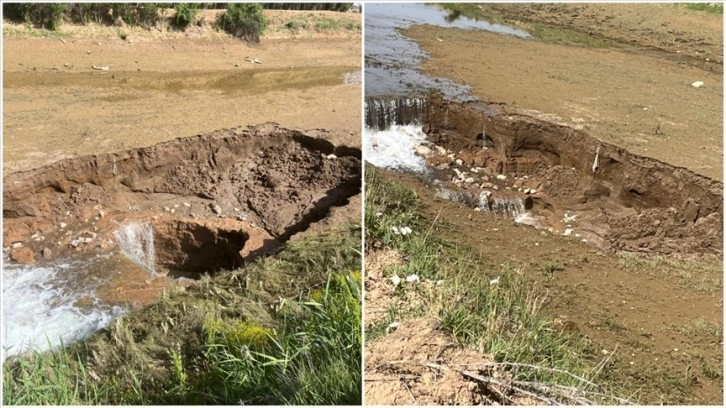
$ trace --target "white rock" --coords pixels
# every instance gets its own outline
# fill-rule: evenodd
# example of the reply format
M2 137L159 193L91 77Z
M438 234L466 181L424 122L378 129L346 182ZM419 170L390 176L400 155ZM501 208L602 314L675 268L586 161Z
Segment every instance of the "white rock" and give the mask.
M467 183L471 184L472 183L476 180L473 179L475 178L469 177L465 179L464 182Z
M23 246L22 242L15 242L11 245L12 249L16 249L21 247Z
M337 156L334 154L330 154L325 157L328 159L337 159Z
M418 282L420 279L418 275L416 274L412 274L408 276L407 275L406 280L409 284L410 283Z
M221 215L222 211L220 206L218 204L214 203L210 203L210 205L209 206L213 213L218 214L216 215Z
M456 158L455 163L459 166L463 165L463 161L461 159L457 159Z
M573 229L569 228L567 228L563 233L564 236L568 236L572 234L574 231Z
M60 229L63 229L67 227L67 224L65 222L61 222L60 225Z
M497 278L490 280L490 286L493 285L497 285L499 283L500 277L497 277Z
M444 280L438 280L434 283L438 286L442 285L444 282Z
M441 155L445 155L447 154L447 150L441 146L437 146L439 145L435 146L436 151Z
M502 181L506 180L507 176L503 174L498 174L496 177L497 179Z
M184 206L189 208L190 206L191 208L191 204L187 202L184 202L183 204Z
M394 287L397 287L401 282L401 278L396 275L395 275L390 278L392 283Z
M432 152L430 148L424 145L420 145L416 147L416 153L421 156L426 157L427 157L431 156Z
M692 87L697 88L703 87L705 85L703 81L696 81L691 84Z

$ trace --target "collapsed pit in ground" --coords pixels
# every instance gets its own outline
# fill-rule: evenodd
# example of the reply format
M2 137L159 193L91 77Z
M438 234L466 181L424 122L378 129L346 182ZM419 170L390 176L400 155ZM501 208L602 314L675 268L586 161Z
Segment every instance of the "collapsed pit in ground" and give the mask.
M242 129L229 129L120 152L74 158L31 170L6 174L4 180L4 238L7 252L13 251L12 244L30 252L29 263L45 258L60 259L67 257L90 256L117 247L117 239L112 233L130 222L151 225L154 237L155 269L176 276L197 277L203 273L240 267L251 258L273 250L292 236L325 217L331 207L346 205L349 198L360 193L360 149L342 146L270 123Z
M526 203L537 217L535 224L558 233L571 234L607 249L659 253L723 253L723 183L651 158L635 155L620 147L597 140L583 131L520 114L502 113L477 103L460 103L438 99L415 99L399 98L390 100L372 99L366 101L366 123L370 129L382 129L393 124L419 123L428 140L416 151L426 159L430 171L426 176L443 197L460 201L474 207L494 210L498 205L506 209L500 213L512 215L507 206L514 201Z

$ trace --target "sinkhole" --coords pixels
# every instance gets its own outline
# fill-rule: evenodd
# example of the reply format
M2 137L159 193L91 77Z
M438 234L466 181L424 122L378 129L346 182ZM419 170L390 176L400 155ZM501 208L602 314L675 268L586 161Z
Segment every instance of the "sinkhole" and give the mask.
M521 114L510 113L500 107L474 102L456 102L438 98L373 98L366 100L365 158L373 165L397 171L415 173L441 198L459 202L477 211L485 211L558 234L570 236L606 249L648 253L721 254L723 249L723 183L655 159L636 155L623 148L594 139L586 131Z

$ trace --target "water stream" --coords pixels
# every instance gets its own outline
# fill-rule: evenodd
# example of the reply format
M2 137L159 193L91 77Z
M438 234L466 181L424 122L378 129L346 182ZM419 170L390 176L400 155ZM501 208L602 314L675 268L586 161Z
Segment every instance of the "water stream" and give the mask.
M365 97L422 96L431 88L441 91L450 100L467 101L475 99L467 93L470 88L443 78L435 78L422 74L419 69L421 61L428 57L415 42L400 33L399 29L407 28L414 24L425 24L466 29L483 30L526 38L532 38L527 32L504 25L461 17L453 20L447 19L448 13L431 5L411 3L367 3L365 9Z
M105 327L115 318L129 311L130 307L109 303L98 296L99 289L119 274L136 277L145 276L156 277L153 229L149 223L130 222L120 226L114 233L121 250L110 252L87 259L77 259L25 266L4 262L2 293L3 305L2 314L2 339L3 347L2 358L23 353L30 350L44 351L77 341ZM139 274L139 267L146 271Z

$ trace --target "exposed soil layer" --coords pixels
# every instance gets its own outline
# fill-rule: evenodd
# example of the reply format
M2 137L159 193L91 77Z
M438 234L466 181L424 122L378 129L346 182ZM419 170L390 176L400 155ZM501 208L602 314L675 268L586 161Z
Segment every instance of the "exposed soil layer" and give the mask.
M538 217L532 223L556 233L573 234L607 249L666 254L723 253L723 183L653 159L632 154L622 148L596 140L583 131L522 115L495 114L474 104L441 101L426 104L426 113L418 116L425 121L424 130L433 146L422 151L431 166L438 169L432 173L439 188L459 192L455 198L477 208L483 195L492 203L494 197L522 200L524 210L531 210ZM401 114L391 116L412 120L407 107ZM511 212L509 207L502 205L504 213Z
M529 22L552 23L562 28L548 31L554 38L547 40L529 40L482 31L453 29L431 26L416 26L403 30L403 34L414 39L431 57L421 65L427 75L440 76L471 87L471 94L484 102L502 104L507 111L559 121L586 130L595 138L627 149L631 152L687 168L699 174L723 181L723 76L721 72L723 49L723 17L717 14L692 12L679 5L646 4L539 5L525 4L502 4L491 6L506 17L506 23L519 27ZM625 46L601 46L568 42L573 29L585 32L580 37L592 43L608 37ZM690 85L697 81L705 82L699 89Z
M19 242L31 254L52 254L51 259L90 256L113 250L117 244L112 232L132 221L151 223L154 233L156 260L155 269L173 276L197 277L201 274L239 267L252 257L274 250L281 243L327 215L331 207L348 204L348 199L360 192L360 149L334 145L328 141L269 123L253 127L221 130L212 133L165 142L150 147L69 159L35 169L6 174L4 181L4 240L8 245Z

